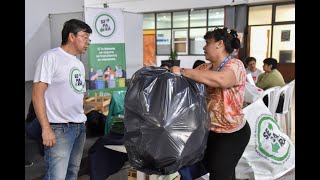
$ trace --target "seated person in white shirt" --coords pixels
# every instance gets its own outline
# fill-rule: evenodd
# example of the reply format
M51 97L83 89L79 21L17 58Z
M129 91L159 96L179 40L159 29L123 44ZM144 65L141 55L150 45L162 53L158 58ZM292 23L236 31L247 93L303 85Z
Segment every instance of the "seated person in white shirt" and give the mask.
M246 61L247 66L246 71L247 74L251 73L253 79L255 83L257 82L259 75L263 73L261 70L256 67L256 59L253 57L247 57L245 61Z

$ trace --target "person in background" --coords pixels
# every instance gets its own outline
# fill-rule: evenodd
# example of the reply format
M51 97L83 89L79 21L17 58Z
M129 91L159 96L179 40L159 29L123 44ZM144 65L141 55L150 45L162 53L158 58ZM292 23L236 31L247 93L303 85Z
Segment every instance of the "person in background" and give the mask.
M116 74L115 71L113 71L109 65L105 68L104 72L104 76L103 76L105 81L107 81L111 79L115 79L114 78Z
M169 66L165 64L161 64L160 67L167 69L169 69Z
M41 127L34 111L34 109L32 101L31 101L29 105L29 107L27 115L25 122L25 167L31 167L34 163L33 164L34 153L33 148L34 150L34 145L38 145L39 146L39 150L41 155L44 156L44 147L42 143L42 135L41 137L42 132ZM34 142L35 140L35 144Z
M32 162L33 156L32 150L32 145L33 144L29 143L29 138L33 138L28 135L29 126L30 127L33 121L36 117L32 103L32 100L31 103L30 102L27 116L25 123L25 167L29 167L33 166L33 160ZM32 129L31 133L36 132L34 131L36 130ZM39 138L41 135L41 130L39 134ZM41 129L40 125L37 126ZM37 121L36 119L35 121Z
M126 78L126 72L122 67L122 65L119 65L119 68L122 72L122 78Z
M276 59L272 58L266 58L263 62L263 69L265 72L261 74L258 78L256 85L258 87L264 90L268 89L272 87L279 86L281 87L285 85L285 82L283 77L281 73L276 69L278 64ZM279 96L279 99L276 111L276 113L278 113L282 112L284 100L284 96L283 94ZM266 96L264 98L263 96L263 101L267 107L268 105L268 97Z
M54 48L43 53L38 60L36 64L36 68L33 83L32 100L35 112L42 130L42 142L44 146L44 151L45 171L44 180L53 179L63 179L74 180L78 179L78 173L79 169L86 137L85 121L88 119L84 113L83 104L84 93L86 92L85 75L85 69L83 63L78 59L76 55L85 53L90 43L89 37L93 30L85 22L75 19L71 19L64 23L62 31L62 39L61 46Z
M194 69L200 65L205 63L205 61L201 60L196 60L193 65L193 68L191 69Z
M211 62L202 64L195 69L185 69L174 65L170 70L175 74L184 76L198 82L206 85L207 93L207 106L210 117L210 122L209 133L206 152L202 161L206 169L210 174L210 179L219 180L228 180L235 179L235 168L245 149L249 141L251 133L250 127L244 116L242 109L243 104L246 78L246 73L244 65L241 60L231 57L231 53L236 49L240 48L240 41L237 37L237 32L234 30L230 30L226 27L222 28L217 27L212 31L207 32L204 36L206 43L203 47L205 58ZM197 179L193 174L191 179Z
M26 168L29 167L33 166L33 161L29 160L25 160L25 166ZM25 147L25 149L29 149L29 147ZM25 154L25 156L26 156L26 155Z
M114 76L122 78L123 74L122 68L121 70L118 66L115 66L115 73L116 75Z
M255 83L256 83L259 76L259 75L263 73L261 70L256 67L256 58L252 57L247 57L245 61L248 67L246 68L246 72L247 74L251 73L253 79Z
M265 72L261 74L258 78L257 83L256 81L256 86L264 90L268 89L269 88L277 86L281 86L281 87L285 85L285 82L283 77L281 73L276 69L277 67L277 60L273 58L266 58L263 62L263 69Z

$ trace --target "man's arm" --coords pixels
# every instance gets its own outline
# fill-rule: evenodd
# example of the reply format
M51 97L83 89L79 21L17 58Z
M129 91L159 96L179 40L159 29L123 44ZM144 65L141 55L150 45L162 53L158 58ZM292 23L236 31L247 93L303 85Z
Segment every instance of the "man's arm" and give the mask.
M46 113L46 109L44 97L44 94L48 86L48 84L43 82L37 82L33 84L32 99L33 104L34 108L36 114L42 129L42 134L43 144L50 147L54 145L56 143L55 136L53 132L49 122Z

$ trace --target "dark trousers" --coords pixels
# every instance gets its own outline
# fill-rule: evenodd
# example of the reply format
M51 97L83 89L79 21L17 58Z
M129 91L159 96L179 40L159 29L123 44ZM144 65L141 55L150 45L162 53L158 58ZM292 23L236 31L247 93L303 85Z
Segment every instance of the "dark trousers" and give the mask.
M89 83L89 89L96 89L95 82L94 80L90 80Z
M35 119L30 122L26 122L25 129L25 130L27 137L28 137L37 141L41 143L42 143L42 131L41 126L37 118L37 116Z
M207 147L206 152L204 159L207 164L207 169L210 174L210 180L230 180L235 179L235 168L245 149L250 139L251 130L249 125L247 121L245 125L242 129L233 133L215 133L210 131L208 139Z
M100 137L89 150L88 154L89 160L89 169L90 179L93 180L104 180L106 179L113 174L117 173L123 166L126 161L128 161L128 155L125 153L120 152L109 149L104 146L107 145L123 145L124 140L122 135L110 133L110 134Z
M41 126L36 116L32 121L28 122L26 122L25 127L26 143L26 151L31 151L28 149L33 149L29 147L32 146L36 145L39 146L39 151L42 156L44 156L44 147L42 143L42 131ZM34 143L29 143L32 142ZM29 154L28 152L27 154ZM29 155L28 156L29 158Z
M184 167L179 170L181 176L181 180L192 180L202 176L208 172L210 173L210 180L235 180L235 168L245 149L250 139L251 130L249 125L247 121L245 125L242 129L233 133L215 133L211 131L209 133L206 152L204 157L201 161L189 166Z
M35 141L31 139L26 136L25 137L25 161L32 161L34 160L34 156L35 152L33 146L34 148L35 143L36 144L38 143L36 142Z

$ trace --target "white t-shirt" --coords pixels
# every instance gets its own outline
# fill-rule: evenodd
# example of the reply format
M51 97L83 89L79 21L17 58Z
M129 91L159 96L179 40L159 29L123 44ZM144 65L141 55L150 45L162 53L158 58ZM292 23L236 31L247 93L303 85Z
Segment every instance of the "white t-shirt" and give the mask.
M78 123L85 122L87 119L83 109L83 102L84 92L86 92L85 75L85 69L83 64L77 57L66 52L62 48L58 47L46 52L42 54L38 60L36 65L36 69L33 82L43 82L48 83L48 87L44 94L45 103L46 107L46 112L50 123L61 123L74 122Z
M260 69L257 68L255 72L251 72L249 68L246 68L246 73L249 74L250 72L255 83L257 82L259 75L263 73Z

